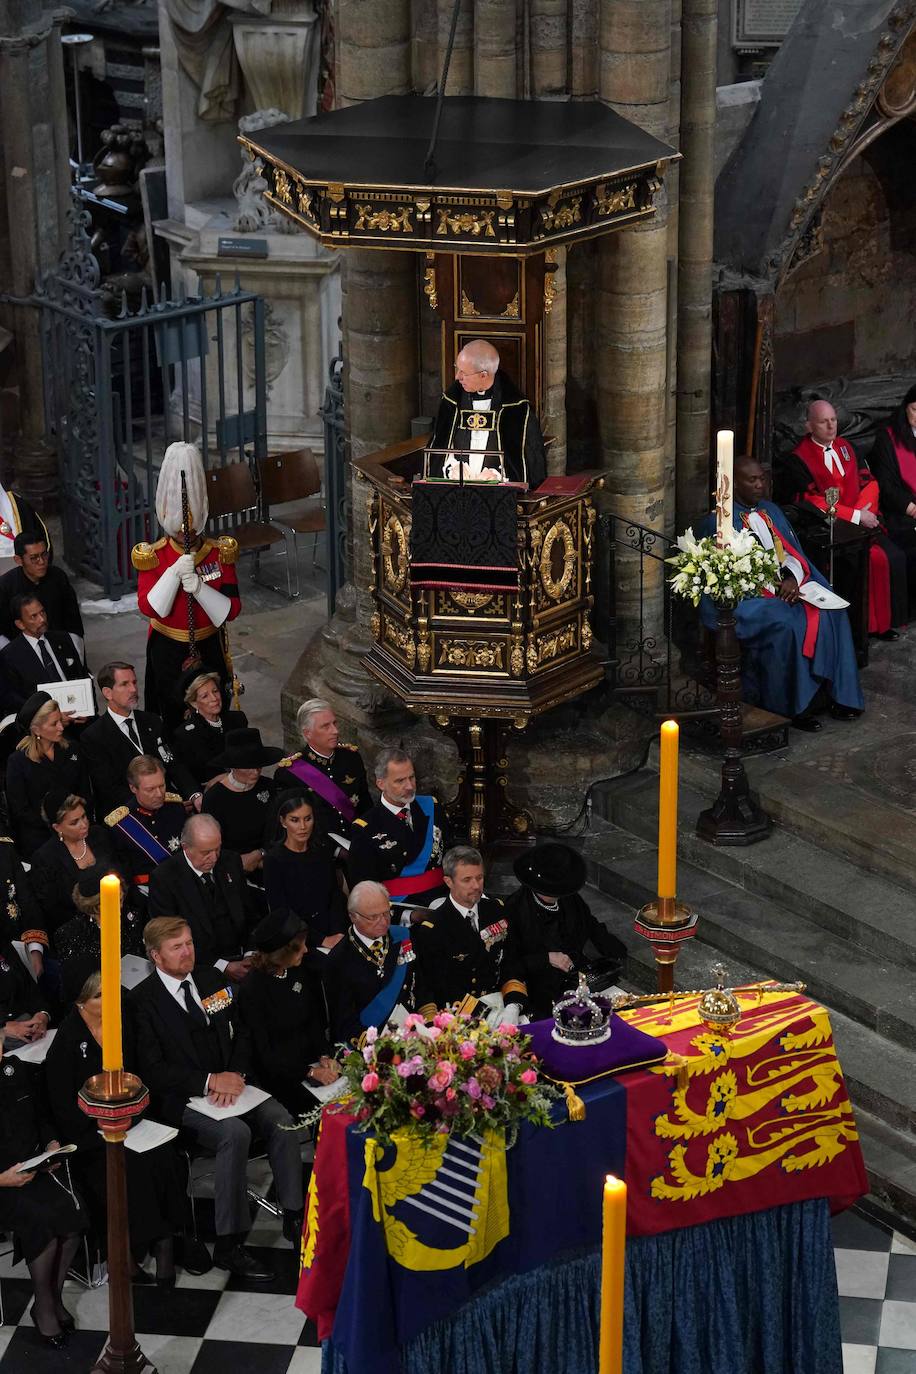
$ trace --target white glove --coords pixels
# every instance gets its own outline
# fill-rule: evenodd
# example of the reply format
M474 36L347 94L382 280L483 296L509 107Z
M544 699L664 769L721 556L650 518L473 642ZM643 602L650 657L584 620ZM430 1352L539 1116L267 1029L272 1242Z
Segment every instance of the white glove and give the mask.
M192 571L189 573L185 573L181 578L181 584L184 591L195 597L200 590L202 583L200 576L196 572Z
M194 555L187 553L179 556L172 566L176 571L181 579L190 574L194 574L195 570Z

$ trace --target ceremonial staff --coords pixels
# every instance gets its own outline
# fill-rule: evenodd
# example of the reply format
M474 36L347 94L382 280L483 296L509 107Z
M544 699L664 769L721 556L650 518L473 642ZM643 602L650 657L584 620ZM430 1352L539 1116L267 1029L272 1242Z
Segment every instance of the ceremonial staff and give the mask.
M196 647L196 639L194 599L190 592L185 591L188 627L188 654L182 663L182 671L197 665L202 661ZM183 548L186 555L192 554L192 538L189 503L185 470L181 468L180 476L183 544Z

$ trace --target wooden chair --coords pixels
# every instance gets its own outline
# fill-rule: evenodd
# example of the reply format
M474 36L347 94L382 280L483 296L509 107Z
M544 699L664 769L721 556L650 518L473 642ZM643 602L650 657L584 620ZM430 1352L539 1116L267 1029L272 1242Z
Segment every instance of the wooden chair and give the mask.
M321 498L321 478L317 462L310 448L270 454L258 464L262 494L266 505L270 508L290 502L311 499L303 513L289 517L273 517L276 524L291 532L297 550L297 535L314 535L312 565L316 566L318 535L327 529L326 509ZM298 555L297 551L297 582L298 578Z
M260 581L260 557L263 551L282 541L286 543L287 595L291 601L299 595L298 568L294 593L290 575L290 536L275 524L262 518L262 511L269 511L269 503L259 496L248 462L239 461L222 468L208 471L206 476L210 518L219 523L219 532L229 534L238 541L241 554L252 553L254 557L253 580ZM273 590L282 591L279 587L263 582Z

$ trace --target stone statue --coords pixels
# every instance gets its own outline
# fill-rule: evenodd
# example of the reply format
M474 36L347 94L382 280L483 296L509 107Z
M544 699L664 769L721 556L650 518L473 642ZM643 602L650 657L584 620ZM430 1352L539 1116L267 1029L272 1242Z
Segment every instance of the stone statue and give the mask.
M244 146L241 150L243 169L233 183L233 192L239 206L233 221L233 229L239 233L253 233L266 230L283 233L296 233L299 229L291 220L273 210L263 199L268 183L263 174L263 163ZM278 109L259 110L243 117L238 122L239 133L250 134L277 124L289 122L289 116Z

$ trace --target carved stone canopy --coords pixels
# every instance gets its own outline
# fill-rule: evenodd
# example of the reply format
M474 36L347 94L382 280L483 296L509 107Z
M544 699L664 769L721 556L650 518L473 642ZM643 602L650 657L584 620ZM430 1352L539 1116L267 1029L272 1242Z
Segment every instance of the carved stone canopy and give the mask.
M424 163L436 109L433 97L389 96L239 138L263 162L268 182L267 200L327 245L371 248L524 254L540 252L553 245L591 237L652 216L667 164L680 154L600 103L519 101L477 97L445 98L436 150L435 183L424 184Z

